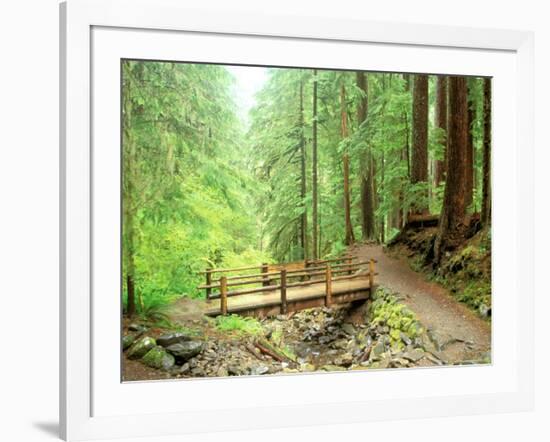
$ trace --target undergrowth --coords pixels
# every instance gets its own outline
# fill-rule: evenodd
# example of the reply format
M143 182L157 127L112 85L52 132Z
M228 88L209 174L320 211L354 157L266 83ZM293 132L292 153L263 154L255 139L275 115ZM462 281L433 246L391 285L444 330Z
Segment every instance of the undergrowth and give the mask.
M401 245L414 252L413 256L409 258L410 267L415 271L427 274L429 279L438 283L447 288L457 300L464 303L483 317L488 319L491 315L491 236L490 231L481 231L472 237L466 240L456 249L445 253L440 266L433 268L425 256L427 245L431 243L436 232L435 229L423 229L418 231L410 231L404 240L399 241Z
M258 335L263 333L263 329L260 323L257 319L248 317L244 317L234 314L226 316L220 316L216 317L216 326L218 330L223 331L230 331L239 333L243 334Z

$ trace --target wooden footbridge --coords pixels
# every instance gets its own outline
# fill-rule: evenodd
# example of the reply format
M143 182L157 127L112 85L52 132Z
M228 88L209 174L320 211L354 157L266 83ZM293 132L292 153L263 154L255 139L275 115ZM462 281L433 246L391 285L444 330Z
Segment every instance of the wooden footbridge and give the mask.
M348 255L340 258L312 261L303 261L285 264L269 264L265 263L260 265L234 268L210 268L205 270L206 284L197 287L206 291L206 315L215 316L236 313L241 315L262 317L269 315L290 313L308 308L338 304L368 299L374 287L375 260L359 261L357 257Z

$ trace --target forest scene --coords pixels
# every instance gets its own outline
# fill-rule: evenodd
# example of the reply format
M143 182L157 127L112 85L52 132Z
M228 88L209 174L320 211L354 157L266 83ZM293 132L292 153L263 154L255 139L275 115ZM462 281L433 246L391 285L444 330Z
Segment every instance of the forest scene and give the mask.
M131 60L121 60L122 261L121 308L122 381L265 375L491 364L491 78L434 74L246 66Z

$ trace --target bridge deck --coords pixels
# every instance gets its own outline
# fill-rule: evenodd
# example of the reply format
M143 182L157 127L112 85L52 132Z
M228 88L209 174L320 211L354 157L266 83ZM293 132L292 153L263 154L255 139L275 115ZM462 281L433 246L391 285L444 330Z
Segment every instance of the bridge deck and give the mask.
M274 290L265 292L236 296L227 298L227 312L248 315L265 315L278 313L281 303L281 297L280 290ZM325 299L325 280L309 285L311 286L287 288L287 296L288 312L324 305ZM369 298L370 294L369 282L368 278L358 278L332 282L332 304L340 303ZM215 299L207 300L206 315L215 316L220 314L220 299Z

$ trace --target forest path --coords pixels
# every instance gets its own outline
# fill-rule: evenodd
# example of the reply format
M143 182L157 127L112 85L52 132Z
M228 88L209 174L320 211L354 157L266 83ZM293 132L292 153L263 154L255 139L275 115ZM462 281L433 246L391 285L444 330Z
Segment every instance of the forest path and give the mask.
M483 358L491 349L491 324L479 317L465 305L455 300L449 292L439 284L427 280L426 276L412 270L405 258L400 259L391 257L384 253L382 246L373 244L354 245L349 250L361 260L366 260L373 258L377 260L376 269L378 273L375 283L400 295L402 302L408 306L417 316L426 329L442 359L448 363L452 363L456 361L478 360Z

